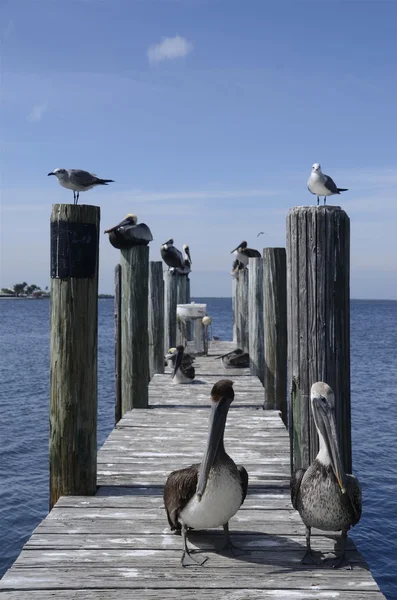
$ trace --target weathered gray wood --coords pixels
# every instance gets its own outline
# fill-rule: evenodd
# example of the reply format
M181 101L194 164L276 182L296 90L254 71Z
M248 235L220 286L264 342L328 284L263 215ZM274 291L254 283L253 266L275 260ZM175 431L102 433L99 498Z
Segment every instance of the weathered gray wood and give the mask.
M249 258L249 273L248 296L248 320L249 330L248 339L249 343L250 371L252 375L257 376L262 383L264 382L264 322L263 299L263 258Z
M100 211L99 207L83 205L56 204L52 207L51 228L68 228L69 234L68 243L63 256L59 256L59 241L51 239L52 265L56 274L66 265L70 268L75 256L75 246L72 241L80 245L80 262L88 261L92 268L91 275L86 277L69 276L62 278L51 276L50 328L50 429L49 452L50 476L50 508L62 494L94 494L96 490L97 398L97 331L98 309L98 252ZM77 224L94 227L90 235L94 235L94 257Z
M177 304L185 304L190 303L190 281L187 276L180 276L176 275L177 291ZM189 321L179 319L177 314L177 322L176 345L183 345L185 348L189 337L189 332L191 329L191 325Z
M164 271L164 323L165 321L164 330L164 353L167 353L169 349L176 346L177 318L176 308L177 302L178 276L173 274L168 271Z
M349 287L349 247L350 223L347 214L338 206L311 206L291 208L287 218L288 302L288 359L291 396L290 419L292 446L292 468L307 467L318 452L318 439L310 409L310 387L316 381L324 381L330 385L335 393L337 426L342 459L346 471L351 473L350 376L350 310Z
M121 401L122 396L121 387L121 269L120 264L117 264L115 268L115 286L114 309L115 331L115 423L116 425L122 416Z
M238 325L237 324L238 307L237 290L237 280L236 278L232 278L232 300L233 322L233 343L237 345L237 341L238 337L237 332Z
M287 310L286 279L286 253L285 248L263 248L263 287L264 319L264 367L265 409L276 409L281 411L283 422L287 425L288 418L287 399Z
M164 291L163 268L161 261L150 261L149 266L149 314L148 318L149 322L149 365L150 379L156 373L164 373Z
M247 268L241 270L237 282L237 328L236 332L237 338L237 346L247 352L249 352L249 338L248 315L248 283L249 273Z
M250 588L246 589L239 587L236 593L231 598L231 592L229 588L205 589L183 589L183 600L240 600L274 600L275 596L281 598L285 597L284 588L280 588L268 590ZM73 600L131 600L131 589L95 589L87 589L73 590ZM17 592L11 591L2 593L2 600L41 600L64 599L71 600L70 590L59 590L53 591L41 590L37 591L27 590L21 590ZM179 597L180 593L178 586L166 590L150 589L139 589L139 598L143 600L174 600ZM340 597L339 592L325 592L321 590L311 589L306 591L292 591L292 597L296 600L330 600ZM343 590L343 600L381 600L385 597L378 591L351 591Z
M144 408L148 406L149 361L148 314L149 246L135 246L129 249L123 249L120 253L122 298L121 303L122 345L122 414L133 408Z

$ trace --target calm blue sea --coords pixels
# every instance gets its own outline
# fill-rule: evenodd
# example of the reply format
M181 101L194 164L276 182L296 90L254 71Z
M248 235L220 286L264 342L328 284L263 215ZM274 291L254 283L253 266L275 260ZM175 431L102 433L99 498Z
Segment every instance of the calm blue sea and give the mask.
M10 566L34 528L47 515L48 503L49 310L49 300L0 300L0 453L0 576ZM397 596L397 454L396 434L397 414L396 379L397 375L397 301L352 301L351 310L352 402L353 452L354 470L363 485L364 507L362 519L351 533L359 549L369 564L375 578L388 599L395 600ZM99 300L99 392L98 439L100 446L112 429L114 412L113 381L113 300ZM232 338L232 318L231 299L206 298L197 300L207 303L207 311L213 318L213 334L225 340Z

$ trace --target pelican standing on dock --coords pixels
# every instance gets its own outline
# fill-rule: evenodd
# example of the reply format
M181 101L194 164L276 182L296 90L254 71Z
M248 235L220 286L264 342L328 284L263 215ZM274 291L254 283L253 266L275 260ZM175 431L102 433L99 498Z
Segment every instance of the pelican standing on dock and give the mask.
M320 164L314 163L312 167L310 176L307 182L307 186L309 190L312 194L317 196L317 205L319 205L320 200L320 196L324 196L324 206L326 203L326 197L331 195L340 194L340 192L348 191L348 188L338 188L335 183L330 176L326 175L322 173Z
M173 369L174 367L177 355L177 348L170 348L165 356L166 366L167 366ZM182 365L184 365L188 366L192 365L195 360L195 356L192 355L188 353L184 352L183 354L182 361Z
M247 242L243 241L235 249L230 252L235 255L238 261L244 265L244 267L248 267L249 257L262 257L259 251L255 249L249 248L247 246Z
M176 355L172 377L173 383L179 384L183 384L192 383L195 377L195 370L192 364L193 361L189 362L183 360L184 358L184 346L181 345L176 348Z
M323 382L316 382L311 389L311 408L319 439L319 451L313 462L307 470L301 469L294 472L291 477L291 498L293 506L299 513L306 527L306 554L302 560L303 564L315 563L310 544L311 528L315 527L326 531L342 531L342 552L332 567L336 568L343 565L350 566L345 557L347 537L347 531L360 520L362 507L361 490L358 479L353 475L344 473L339 450L334 413L334 395L330 386Z
M173 472L169 475L164 488L164 503L171 530L182 534L183 542L182 566L203 565L207 558L194 558L187 546L187 528L199 529L214 528L222 525L224 530L224 549L229 548L232 552L233 546L229 533L228 522L236 513L245 500L248 486L248 474L244 466L237 466L224 449L224 431L229 408L234 398L233 382L226 379L216 382L211 391L211 411L207 443L202 462Z
M137 224L137 216L133 214L128 214L121 222L113 227L106 230L103 232L109 234L109 240L112 246L118 249L126 249L138 245L148 245L148 243L154 239L148 226L145 223Z
M184 258L180 250L177 249L174 245L174 240L171 238L161 246L160 251L162 259L166 263L170 270L171 268L175 269L177 268L184 269L185 265Z
M222 359L223 366L226 368L249 368L250 364L250 359L248 353L243 351L241 348L237 348L237 349L217 357L214 359Z

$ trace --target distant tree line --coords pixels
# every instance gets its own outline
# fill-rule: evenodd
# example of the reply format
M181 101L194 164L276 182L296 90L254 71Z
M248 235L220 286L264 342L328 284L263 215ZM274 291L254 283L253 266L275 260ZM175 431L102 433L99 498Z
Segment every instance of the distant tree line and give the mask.
M1 291L2 294L8 294L13 295L18 297L21 296L25 296L25 295L29 296L36 292L48 293L48 286L43 290L35 284L30 284L30 286L27 282L18 283L14 284L11 288L2 288Z

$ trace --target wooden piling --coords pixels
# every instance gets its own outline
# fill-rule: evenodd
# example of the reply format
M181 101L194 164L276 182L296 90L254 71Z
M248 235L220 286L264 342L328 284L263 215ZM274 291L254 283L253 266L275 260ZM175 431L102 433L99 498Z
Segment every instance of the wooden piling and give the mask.
M149 356L148 313L149 247L140 245L121 250L120 255L122 296L121 301L121 325L122 333L121 340L122 362L121 386L122 392L122 415L134 408L148 408Z
M237 346L237 316L238 312L237 301L237 279L233 277L232 282L232 300L233 322L233 341Z
M288 420L287 389L287 309L286 286L286 248L263 248L263 255L264 334L264 377L265 399L264 408L270 410L280 410L284 424L287 426Z
M249 276L248 269L246 268L240 271L237 283L236 300L237 315L236 330L237 346L246 352L249 352L249 342L248 319L248 282Z
M50 509L62 495L92 495L96 493L97 417L97 332L98 310L98 260L100 211L99 207L83 205L57 204L52 206L51 221L51 290L50 313L50 428L49 451L50 479Z
M256 375L263 385L264 379L264 340L263 285L263 258L249 258L248 306L248 322L249 332L248 337L251 375Z
M176 346L177 318L176 314L177 298L178 276L168 271L164 271L164 276L164 352L167 353L169 349Z
M287 259L289 388L291 392L290 411L290 427L292 451L291 464L293 468L307 467L318 453L318 440L310 408L310 387L317 381L323 381L329 384L334 391L337 428L342 459L345 470L350 474L352 469L351 448L350 382L350 309L349 286L350 220L344 210L336 206L310 206L306 207L296 207L290 210L287 219Z
M122 416L121 400L122 396L121 385L121 267L119 263L115 268L115 288L114 309L115 331L115 424L118 423Z
M149 266L149 367L150 379L156 373L164 373L164 292L163 265L162 261L150 261Z

